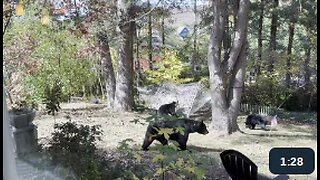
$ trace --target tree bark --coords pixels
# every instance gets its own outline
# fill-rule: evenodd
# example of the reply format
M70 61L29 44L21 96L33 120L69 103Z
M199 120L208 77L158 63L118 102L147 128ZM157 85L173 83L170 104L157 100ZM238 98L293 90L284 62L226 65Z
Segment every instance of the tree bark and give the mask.
M104 77L106 88L106 97L108 101L108 107L113 108L114 104L115 97L116 83L115 77L110 50L108 42L108 38L106 33L100 33L97 35L99 40L100 56L101 60L102 72Z
M309 63L310 63L311 49L311 47L306 49L306 54L304 64L304 78L306 86L309 87L311 83L310 79L311 75Z
M292 49L294 34L295 23L293 22L289 22L289 38L287 50L287 60L286 64L287 68L286 71L287 69L286 76L286 86L288 87L290 86L291 78L291 59Z
M134 18L133 9L132 10L133 5L132 1L128 0L118 0L118 16L120 20L118 27L119 37L119 42L118 40L119 47L118 51L119 57L118 70L116 87L115 102L115 110L122 111L131 111L134 105L133 86L134 73L133 70L133 46L134 26L135 22L131 20Z
M194 0L194 17L195 23L194 21L193 36L193 52L190 64L191 66L191 71L193 75L195 71L195 65L197 50L197 40L196 42L197 34L197 0Z
M225 25L223 33L223 39L222 41L224 52L222 63L222 70L224 74L227 70L228 63L227 63L229 58L231 45L231 36L229 22L229 12L227 7L223 10L223 14L225 14L224 19ZM233 2L233 11L237 11L236 10L238 7L238 5L235 5ZM236 19L237 13L236 12L232 12L234 13L233 15L235 21ZM233 27L231 32L235 30L235 27Z
M153 55L152 50L153 52L152 41L152 17L151 13L149 13L148 18L148 37L149 35L148 42L148 53L149 65L149 69L152 70L153 70L153 61L152 59ZM150 12L151 8L150 0L148 0L148 8Z
M271 73L273 72L275 59L274 53L275 53L277 43L276 41L277 27L278 17L278 13L276 11L277 6L278 8L279 0L274 0L273 3L273 8L271 21L270 34L269 51L269 57L268 72Z
M139 56L139 48L140 44L139 37L139 33L140 29L139 28L135 28L136 33L135 31L136 37L135 35L136 45L136 56L135 65L136 81L136 86L138 87L142 84L140 83L141 81L141 74L142 76L140 63Z
M234 22L233 26L233 30L235 30L237 21L237 17L239 6L239 2L236 0L231 2L233 2L232 6L233 4L233 24Z
M230 134L239 129L236 121L239 110L244 78L247 43L246 39L248 19L249 0L240 0L234 37L233 44L228 60L228 68L229 74L225 73L222 68L221 57L221 48L224 31L226 18L224 17L227 15L225 10L226 6L226 0L217 0L213 1L214 21L213 28L210 40L208 54L209 79L212 108L212 121L209 127L221 134ZM229 85L224 87L224 84L228 84L225 82L227 81Z
M264 10L264 6L265 0L261 0L260 5L259 19L258 24L258 58L256 62L255 61L255 65L254 72L255 70L255 75L258 76L260 75L260 66L262 62L262 55L263 43L262 36L263 26Z
M227 11L226 13L225 20L225 28L223 36L224 37L223 40L224 56L223 61L227 61L229 57L229 53L231 46L231 45L230 28L228 20L229 16Z
M212 109L212 121L210 127L215 130L220 131L227 132L228 130L227 103L225 97L225 91L223 87L223 75L221 67L220 53L221 51L222 37L224 26L224 18L222 18L222 9L225 8L225 0L217 0L212 2L214 14L214 18L212 34L211 34L208 52L208 58L209 78L211 99Z
M165 17L163 13L162 12L161 23L161 29L162 37L161 35L162 39L162 47L164 47L165 43L165 21L164 23Z

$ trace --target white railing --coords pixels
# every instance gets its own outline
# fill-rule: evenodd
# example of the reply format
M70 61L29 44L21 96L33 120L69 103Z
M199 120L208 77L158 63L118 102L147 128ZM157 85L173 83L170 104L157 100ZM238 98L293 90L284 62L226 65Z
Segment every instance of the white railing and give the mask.
M269 115L273 114L274 110L274 108L270 106L250 105L252 104L240 104L240 112L247 113L255 113L263 115Z

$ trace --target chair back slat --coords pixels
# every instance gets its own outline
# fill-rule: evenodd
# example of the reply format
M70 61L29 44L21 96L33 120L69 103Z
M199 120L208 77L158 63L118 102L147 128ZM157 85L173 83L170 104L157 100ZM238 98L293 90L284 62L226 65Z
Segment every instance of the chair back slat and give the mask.
M232 179L233 180L257 180L258 173L258 168L256 164L251 161L251 160L241 153L237 151L233 150L224 150L220 155L220 157L225 168L228 173Z

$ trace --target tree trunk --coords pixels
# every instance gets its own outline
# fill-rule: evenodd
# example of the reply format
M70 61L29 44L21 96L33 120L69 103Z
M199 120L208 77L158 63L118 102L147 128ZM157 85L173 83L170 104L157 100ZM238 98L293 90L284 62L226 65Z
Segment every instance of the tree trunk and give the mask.
M263 43L262 36L263 26L264 10L264 0L261 0L260 5L260 9L258 25L258 58L255 63L254 72L255 70L255 75L258 76L260 75L260 66L262 62L262 55Z
M236 64L232 74L233 75L231 81L228 96L229 107L229 111L230 119L231 124L229 128L229 133L236 132L239 128L237 122L237 118L239 114L240 110L241 97L242 97L244 83L245 75L246 59L248 51L248 43L249 42L245 41L242 46L237 63Z
M304 78L306 86L309 87L311 83L310 79L311 75L309 63L310 63L311 49L312 48L307 48L306 51L305 59L304 64Z
M239 129L236 121L239 111L245 71L245 64L247 44L246 37L248 20L249 0L240 0L235 31L235 35L233 41L233 45L231 49L227 64L228 64L227 74L223 72L221 61L221 48L224 31L224 27L227 14L225 10L226 6L226 0L217 0L213 1L214 21L212 33L210 39L208 54L209 79L212 108L212 121L209 127L221 134L230 134ZM230 83L225 87L226 81Z
M224 18L225 26L223 33L223 37L224 37L222 41L223 45L224 52L222 64L223 71L224 73L227 69L227 62L229 58L230 49L231 47L231 38L229 22L229 13L228 8L226 8L223 10L223 14L225 14ZM234 12L234 20L236 20L236 13ZM238 7L234 4L232 4L236 7L234 7L234 11ZM231 32L236 28L232 28L233 30Z
M152 17L151 13L149 13L148 18L148 37L149 35L148 42L148 52L149 66L150 70L153 70L153 61L152 59L153 55L152 50L153 52L152 41ZM150 0L148 0L148 8L150 12L151 8Z
M132 10L133 5L131 1L127 0L118 0L118 17L120 17L120 21L118 26L119 36L119 42L118 40L119 47L118 51L119 57L118 70L116 87L115 102L115 110L122 111L131 111L134 104L133 87L134 72L133 71L133 47L134 25L135 24L132 20L134 17Z
M136 75L136 86L138 87L142 84L140 83L141 81L141 77L142 73L141 72L141 68L139 58L139 48L140 44L139 39L139 33L140 29L139 28L135 28L136 32L135 31L136 37L135 35L136 39L135 37L136 41L136 54L135 69L136 73L135 71Z
M194 0L194 19L195 17L193 32L193 52L190 64L191 66L191 71L194 76L195 69L195 65L197 50L197 40L196 42L197 34L197 0Z
M165 20L164 14L162 14L161 23L161 29L162 37L161 35L162 39L162 47L164 47L165 43L165 24L164 20Z
M294 34L295 23L291 21L290 23L289 21L289 38L287 50L287 60L286 64L287 68L286 71L287 69L286 76L286 86L288 87L290 86L291 78L291 59L292 49Z
M100 50L100 56L101 60L102 72L104 77L106 88L106 96L108 103L108 107L113 108L114 104L115 97L116 83L115 77L110 50L108 42L108 38L106 33L98 33L99 44Z
M234 22L233 27L233 32L235 30L237 21L237 17L239 6L239 2L237 1L231 1L233 2L232 6L233 4L233 24Z
M276 40L277 28L278 16L278 12L277 14L276 9L278 6L278 0L274 0L273 3L273 8L271 21L270 34L269 51L269 59L268 72L271 73L273 72L275 59L275 55L274 55L276 48L277 43Z
M211 99L212 115L212 121L210 125L211 128L218 131L228 132L228 122L227 107L227 103L225 97L225 92L223 86L223 75L221 67L220 69L221 64L220 55L224 25L224 18L222 18L222 9L225 8L225 1L221 0L217 0L212 2L214 14L214 20L212 33L210 39L209 47L208 52L208 58L209 78Z

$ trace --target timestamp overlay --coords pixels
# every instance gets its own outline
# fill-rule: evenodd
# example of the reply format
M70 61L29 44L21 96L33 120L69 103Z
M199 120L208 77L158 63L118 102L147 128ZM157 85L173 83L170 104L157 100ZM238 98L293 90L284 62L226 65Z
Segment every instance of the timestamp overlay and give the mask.
M274 148L270 150L269 155L269 169L271 173L276 174L310 174L314 171L315 167L315 155L314 151L310 148L297 148L293 147L288 148L285 147L281 148Z

